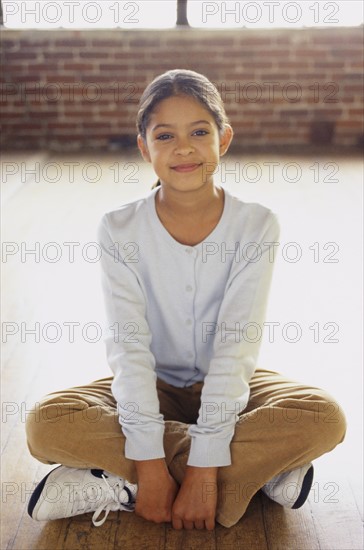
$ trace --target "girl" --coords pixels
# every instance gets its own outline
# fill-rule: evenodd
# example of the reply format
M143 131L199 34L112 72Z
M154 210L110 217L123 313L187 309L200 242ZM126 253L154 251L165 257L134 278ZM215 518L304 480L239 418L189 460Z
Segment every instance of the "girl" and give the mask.
M130 510L153 522L172 522L175 529L213 529L216 521L229 528L243 516L250 499L260 489L279 504L297 509L304 503L310 490L313 474L312 460L333 448L345 438L345 417L333 398L320 389L303 386L256 366L259 346L258 330L262 327L273 267L272 247L280 234L276 215L264 206L246 203L214 183L213 176L234 135L217 90L205 76L189 70L171 70L157 77L143 93L137 118L138 146L143 158L152 164L159 181L147 196L103 215L99 229L99 240L102 251L102 283L108 322L107 355L114 377L48 396L35 415L28 415L27 435L30 452L42 462L62 464L39 483L29 502L28 512L34 519L45 520L94 511L95 526L104 522L109 510ZM105 516L96 520L104 509Z

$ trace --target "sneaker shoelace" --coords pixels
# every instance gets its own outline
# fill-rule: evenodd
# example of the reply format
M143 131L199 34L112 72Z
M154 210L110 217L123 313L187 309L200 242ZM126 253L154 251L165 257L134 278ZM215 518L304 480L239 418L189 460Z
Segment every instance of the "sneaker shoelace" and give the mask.
M125 484L121 479L112 486L108 482L104 474L101 475L107 489L106 495L100 504L96 509L92 517L92 521L95 526L100 526L105 522L110 511L115 511L122 510L130 512L134 511L134 503L132 502L125 504L120 503L119 496L124 489ZM72 512L73 514L90 512L94 510L95 500L83 498L76 492ZM98 520L99 517L103 511L105 512L104 516ZM95 487L91 487L93 493L96 493Z

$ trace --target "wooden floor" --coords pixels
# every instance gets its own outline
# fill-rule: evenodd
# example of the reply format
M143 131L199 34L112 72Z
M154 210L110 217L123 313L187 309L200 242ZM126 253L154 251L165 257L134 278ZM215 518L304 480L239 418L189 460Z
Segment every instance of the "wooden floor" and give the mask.
M304 337L295 345L278 337L273 345L264 339L259 362L261 366L279 370L305 382L325 387L340 401L348 417L348 432L345 442L332 452L315 461L316 476L309 500L299 511L283 509L258 492L245 515L236 526L229 529L219 526L212 532L176 532L168 525L154 525L126 512L111 513L105 524L98 528L92 527L90 514L67 520L35 523L26 513L29 496L35 485L52 468L33 460L27 449L23 423L31 406L45 393L110 375L102 339L97 340L91 330L84 339L81 330L89 323L102 327L103 310L98 263L92 261L97 224L103 212L146 194L154 180L150 167L133 157L121 158L119 154L64 156L47 154L14 152L3 155L3 220L2 239L5 246L2 262L2 317L3 321L1 459L2 463L1 548L19 550L88 549L153 550L157 549L344 550L362 549L362 407L360 297L361 261L360 252L362 165L360 158L323 158L256 156L228 159L230 169L238 163L253 162L264 170L269 162L279 162L276 179L270 182L265 171L261 181L243 180L240 175L227 177L223 185L248 202L261 202L278 213L282 229L281 242L300 242L305 257L296 265L280 259L276 265L267 319L282 322L300 320ZM338 263L308 262L309 246L317 241L320 247L329 242L339 243ZM310 327L316 322L323 328L325 322L336 322L341 329L338 343L312 342ZM302 170L302 179L294 183L283 178L281 169L291 162L298 163ZM73 343L69 338L65 322L79 322ZM69 255L69 242L76 243L74 262ZM39 340L28 331L36 326L39 322ZM39 257L26 253L34 248ZM74 179L68 163L74 163ZM336 181L330 176L336 168Z

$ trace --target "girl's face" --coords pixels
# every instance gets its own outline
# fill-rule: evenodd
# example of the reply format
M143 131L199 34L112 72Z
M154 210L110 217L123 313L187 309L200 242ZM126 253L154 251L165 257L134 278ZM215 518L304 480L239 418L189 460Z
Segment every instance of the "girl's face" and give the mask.
M227 150L230 144L233 133L231 128L228 124L222 136L219 132L214 118L210 113L201 103L189 96L173 96L158 103L151 115L146 133L146 142L138 134L138 146L144 159L152 164L157 175L165 186L181 191L191 191L213 183L212 175L219 163L219 159Z

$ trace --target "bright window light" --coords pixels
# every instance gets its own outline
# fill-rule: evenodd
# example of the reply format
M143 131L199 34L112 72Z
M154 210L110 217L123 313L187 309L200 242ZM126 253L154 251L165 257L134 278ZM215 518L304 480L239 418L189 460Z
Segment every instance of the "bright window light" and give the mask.
M177 0L141 1L126 1L104 0L94 1L82 0L54 1L2 0L4 19L4 27L22 29L28 28L45 29L67 28L79 29L122 28L128 29L139 28L170 28L176 25Z
M209 1L193 0L188 3L188 19L191 26L209 28L287 28L318 27L357 26L363 24L363 0L342 0L330 2L325 0L281 1L276 0L258 1Z
M140 28L174 28L176 23L177 0L151 0L131 1L109 0L90 1L86 0L42 0L38 1L18 0L2 0L3 10L4 26L9 28L24 29L28 28L43 29L69 28L76 29L123 28L127 29ZM338 0L334 1L318 0L301 0L297 1L275 0L213 1L189 0L187 6L188 21L192 27L206 29L251 28L285 28L358 26L363 24L363 0Z

